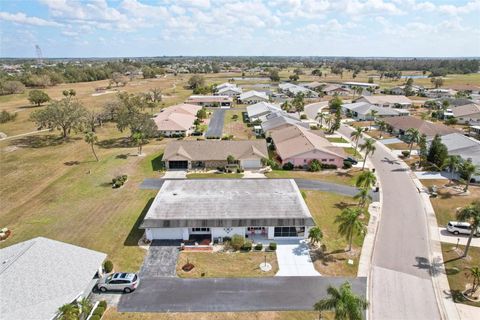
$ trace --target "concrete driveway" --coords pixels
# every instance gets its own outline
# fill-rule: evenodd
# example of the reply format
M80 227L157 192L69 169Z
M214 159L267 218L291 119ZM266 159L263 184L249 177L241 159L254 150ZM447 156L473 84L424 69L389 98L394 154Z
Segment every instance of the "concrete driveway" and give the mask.
M176 265L179 253L179 243L175 241L166 241L154 240L149 248L148 253L145 258L140 271L140 279L148 278L169 277L176 277Z
M288 243L277 242L277 251L276 251L279 270L275 276L321 276L315 269L310 256L308 245L304 240L296 240L296 241Z
M205 135L206 138L221 138L222 136L223 129L224 125L224 118L226 109L219 109L215 110L209 123L207 131Z
M440 237L440 241L453 244L457 244L458 239L459 241L459 245L466 245L468 239L468 235L461 234L457 235L455 235L447 231L445 227L440 227L439 229ZM471 242L471 246L476 247L480 247L480 238L474 236Z
M353 291L364 296L366 292L366 278L316 277L276 277L254 278L223 278L201 279L183 279L167 278L144 278L138 289L130 294L122 295L118 307L118 311L123 312L226 312L249 311L290 310L312 310L314 303L326 296L326 290L329 285L337 287L346 281L351 283Z
M167 170L164 175L161 179L186 179L186 177L187 171L185 170Z

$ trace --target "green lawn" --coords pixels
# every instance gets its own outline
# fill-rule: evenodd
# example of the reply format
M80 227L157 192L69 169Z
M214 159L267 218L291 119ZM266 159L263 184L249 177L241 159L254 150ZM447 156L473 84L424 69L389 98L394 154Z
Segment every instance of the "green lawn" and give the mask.
M358 203L350 197L328 192L303 190L307 196L305 200L316 223L321 229L323 233L323 237L322 244L326 244L327 252L331 254L323 260L317 260L314 262L316 268L321 274L333 276L356 276L361 248L364 236L354 236L352 253L343 252L348 246L348 241L343 237L338 234L338 226L335 222L336 216L340 214L342 210L348 207L355 207ZM362 221L367 225L369 217L367 213ZM355 263L352 265L347 264L347 259L352 259Z
M221 179L219 178L226 179L238 179L243 177L243 174L239 173L189 173L191 174L187 174L187 178L192 179Z
M466 284L471 282L473 278L467 278L469 274L467 268L480 265L480 248L474 247L470 247L468 255L468 258L459 258L463 253L465 247L460 245L458 249L455 249L455 244L441 243L444 262L450 288L452 291L453 297L455 302L468 304L469 305L480 307L480 302L471 302L464 298L461 294L465 289Z
M223 135L233 135L234 139L239 140L247 140L256 138L251 128L246 125L243 121L243 117L242 113L245 111L234 109L230 109L225 112L224 122Z
M300 171L292 170L275 170L265 174L269 178L292 178L307 179L320 180L333 183L339 184L350 185L354 185L357 176L361 173L360 169L351 169L350 171L344 172L333 170L328 170L317 172Z
M361 155L357 153L353 147L346 147L344 148L343 148L346 154L351 156L358 157Z
M342 137L327 137L327 140L333 143L347 143L349 142Z

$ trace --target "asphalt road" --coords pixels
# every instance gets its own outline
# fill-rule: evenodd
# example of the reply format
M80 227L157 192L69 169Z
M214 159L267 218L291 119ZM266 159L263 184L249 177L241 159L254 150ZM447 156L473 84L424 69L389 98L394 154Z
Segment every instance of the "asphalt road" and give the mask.
M376 169L383 193L383 199L382 214L377 235L373 254L371 288L371 310L373 319L400 319L404 320L415 319L441 319L435 295L430 273L432 263L429 258L427 223L423 205L418 192L410 177L409 172L400 161L394 158L377 143L377 148L371 160ZM345 135L349 136L351 129L343 125L339 131Z
M328 106L328 101L321 101L323 102L318 102L306 105L304 109L306 114L309 119L315 120L316 117L321 108Z
M366 289L366 278L359 278L351 279L336 277L317 277L277 277L255 278L223 278L201 279L187 279L155 277L142 279L139 287L134 293L122 295L118 307L118 311L123 312L220 312L284 310L312 310L315 303L326 295L326 290L329 285L338 286L348 280L352 285L353 290L358 294L365 295Z
M215 110L209 123L207 131L205 135L206 138L221 138L222 136L223 129L224 125L224 118L226 109L222 109L220 108Z

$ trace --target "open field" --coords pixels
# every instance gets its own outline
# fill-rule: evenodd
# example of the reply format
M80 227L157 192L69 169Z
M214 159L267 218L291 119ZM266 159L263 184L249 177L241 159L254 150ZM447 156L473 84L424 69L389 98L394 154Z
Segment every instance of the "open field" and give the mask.
M363 241L363 236L354 235L352 248L352 252L345 252L348 247L348 241L343 237L338 234L338 226L335 222L335 218L344 209L348 207L355 207L357 204L354 198L327 192L317 191L309 191L305 190L306 198L305 200L316 223L321 229L323 233L323 239L321 243L326 246L326 253L324 257L320 257L314 261L315 268L323 275L334 276L356 276L358 267L358 262ZM369 216L367 212L363 220L364 224L368 224ZM355 263L352 265L346 264L348 259L352 259Z
M480 262L480 248L474 247L470 247L467 258L460 258L463 253L465 248L464 246L460 246L456 250L455 245L447 243L441 243L444 263L449 283L450 288L452 292L454 301L456 302L463 303L474 306L480 307L480 302L471 302L464 298L461 294L466 288L467 283L472 283L472 277L468 277L469 273L467 268L471 267L478 266Z
M210 252L181 252L177 264L177 276L184 278L198 278L202 277L211 278L240 277L258 277L273 276L279 271L275 252L253 252L216 253ZM272 270L265 272L260 270L259 265L264 262L265 256L267 257L267 262L272 265ZM196 266L194 269L188 272L183 271L182 267L188 262Z
M319 318L318 312L310 311L276 311L254 312L227 312L207 313L203 312L185 313L118 313L115 308L109 308L102 319L107 320L318 320ZM333 313L322 312L322 319L329 320L333 320Z
M274 170L265 174L269 178L292 178L307 179L320 180L334 183L339 184L350 185L354 185L357 176L361 173L361 169L352 169L345 172L344 171L328 170L316 172L301 171L291 170Z
M251 128L249 128L246 123L243 122L243 117L242 113L245 111L234 109L230 109L225 112L223 135L233 135L235 140L247 140L256 138Z

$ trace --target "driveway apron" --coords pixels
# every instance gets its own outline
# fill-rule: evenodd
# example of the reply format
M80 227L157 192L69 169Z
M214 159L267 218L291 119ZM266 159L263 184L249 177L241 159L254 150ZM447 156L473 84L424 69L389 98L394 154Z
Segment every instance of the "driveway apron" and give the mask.
M176 265L179 253L179 247L177 242L173 241L153 241L145 258L140 271L140 279L164 277L176 277Z

